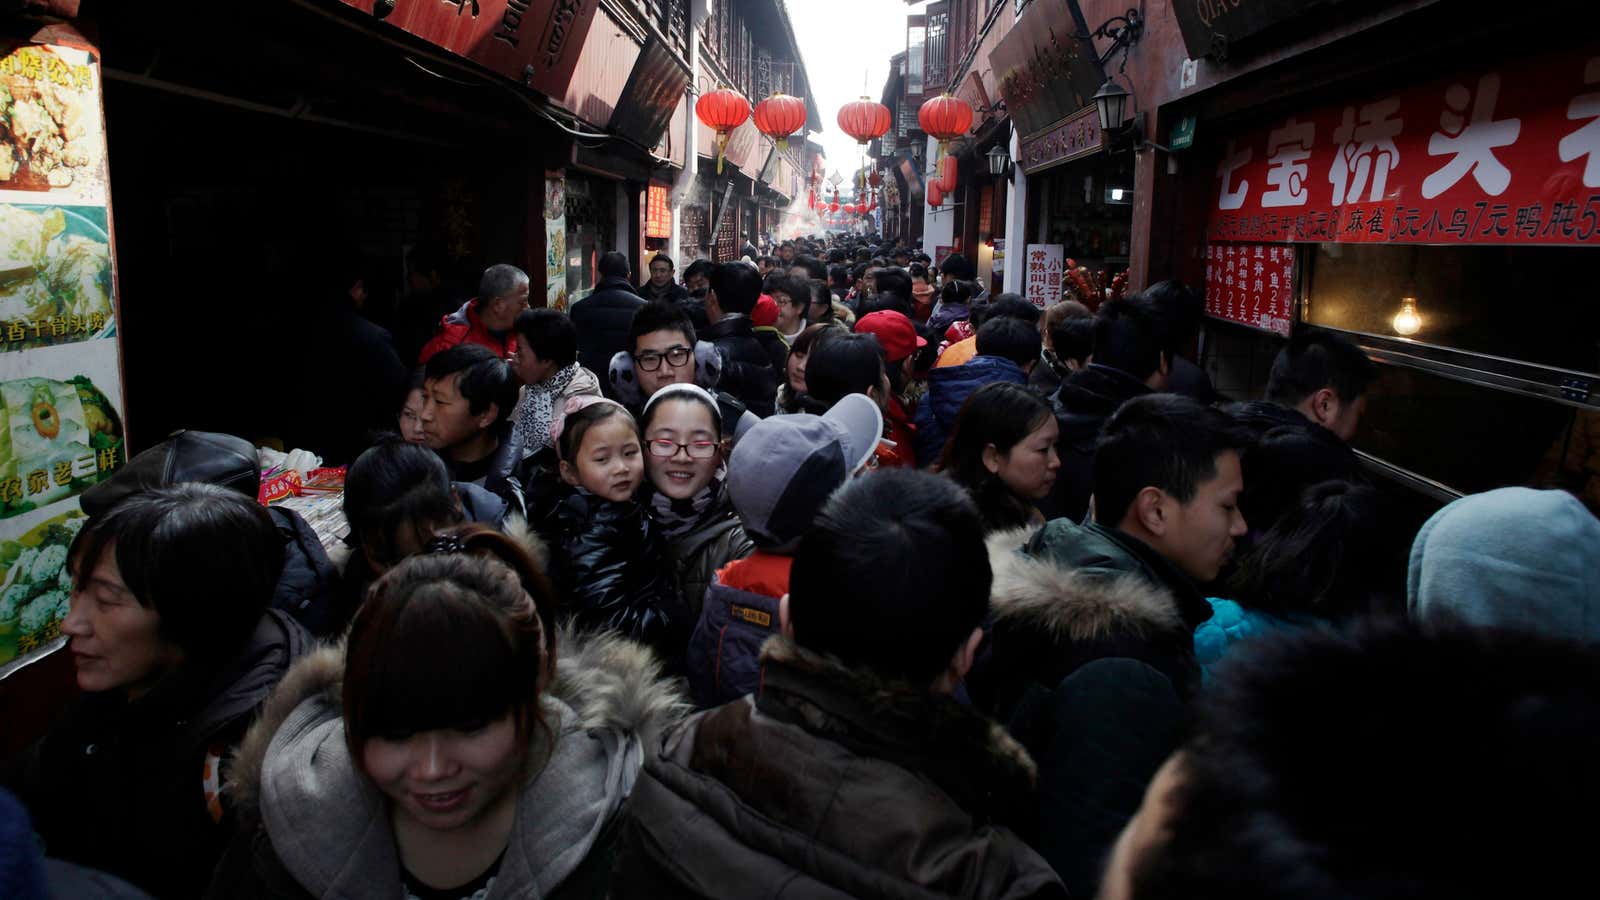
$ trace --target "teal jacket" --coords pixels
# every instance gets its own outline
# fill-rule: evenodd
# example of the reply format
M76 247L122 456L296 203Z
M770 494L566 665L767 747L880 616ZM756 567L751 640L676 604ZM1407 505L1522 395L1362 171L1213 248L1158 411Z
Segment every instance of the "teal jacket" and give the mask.
M1212 609L1212 617L1196 628L1194 635L1194 649L1195 659L1200 668L1203 684L1210 681L1214 667L1234 645L1255 635L1295 627L1304 624L1300 619L1280 616L1244 607L1232 600L1220 598L1206 598Z

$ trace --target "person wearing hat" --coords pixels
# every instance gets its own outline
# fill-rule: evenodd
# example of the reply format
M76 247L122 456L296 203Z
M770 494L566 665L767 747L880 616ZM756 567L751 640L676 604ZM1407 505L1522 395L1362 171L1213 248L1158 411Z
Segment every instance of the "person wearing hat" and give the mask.
M914 374L913 367L917 351L926 346L928 342L918 334L911 319L900 312L885 310L865 315L855 326L856 332L875 335L883 350L891 388L884 406L888 440L895 442L893 458L887 461L894 465L916 466L914 451L915 429L904 398Z
M728 466L728 495L756 551L716 572L689 642L686 661L692 695L697 705L708 707L731 701L755 690L760 680L759 654L762 643L778 632L778 602L788 591L792 553L832 491L873 464L883 423L879 404L862 394L850 394L822 415L801 414L777 416L757 422L733 451Z
M852 481L832 494L796 548L789 588L773 614L750 609L779 632L761 647L755 694L690 717L656 744L633 791L611 893L619 898L871 897L959 897L971 900L1052 900L1069 896L1047 862L1007 826L1032 813L1035 767L1007 731L956 697L982 638L991 582L980 515L960 486L927 472L892 470Z

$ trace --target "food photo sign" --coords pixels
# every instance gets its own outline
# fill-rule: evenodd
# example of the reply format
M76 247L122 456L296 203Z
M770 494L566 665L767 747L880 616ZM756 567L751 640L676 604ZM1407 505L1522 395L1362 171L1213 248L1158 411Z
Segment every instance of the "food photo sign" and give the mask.
M0 678L57 645L71 592L66 551L84 522L77 499L84 489L108 477L127 460L117 333L115 274L99 62L89 44L0 43Z

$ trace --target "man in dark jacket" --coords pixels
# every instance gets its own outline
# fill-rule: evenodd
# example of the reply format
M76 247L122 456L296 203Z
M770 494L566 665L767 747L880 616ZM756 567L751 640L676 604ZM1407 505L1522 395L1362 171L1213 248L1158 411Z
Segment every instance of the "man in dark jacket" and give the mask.
M1003 316L986 321L976 335L978 356L961 365L933 369L929 372L927 393L917 408L915 419L916 458L918 466L926 467L938 462L964 403L971 394L987 384L1000 382L1027 385L1029 374L1040 358L1042 339L1037 328L1021 320Z
M1184 704L1198 684L1192 639L1194 628L1212 615L1199 585L1214 581L1246 527L1236 502L1243 485L1238 452L1248 439L1226 415L1180 396L1162 394L1130 400L1108 420L1097 447L1094 472L1095 520L1087 525L1056 519L1034 534L1002 533L989 540L994 574L992 644L972 693L979 706L992 711L1041 763L1037 846L1076 896L1094 896L1103 856L1138 805L1145 785L1177 744Z
M366 447L370 435L394 429L395 414L404 401L409 370L400 357L390 332L365 316L369 292L360 261L334 280L336 287L311 314L314 324L306 330L306 352L295 370L299 377L301 396L317 400L300 405L286 438L295 446L311 449L333 465L347 464Z
M638 287L638 294L646 301L682 302L689 298L689 291L674 280L675 266L672 258L663 253L657 253L649 262L650 278Z
M717 347L725 362L721 386L741 401L757 416L765 417L774 414L779 375L772 358L756 336L750 316L760 296L762 285L761 279L755 267L739 262L721 264L713 271L705 305L712 326L700 335Z
M635 787L613 891L619 897L679 898L960 896L974 899L1066 897L1054 872L1004 825L1009 816L1029 806L1034 766L1003 730L951 696L970 667L981 633L990 579L978 512L957 485L928 473L894 469L851 482L832 497L798 547L787 596L777 604L781 633L762 649L764 675L759 693L698 715L667 735Z
M1057 448L1061 463L1056 483L1039 507L1047 519L1060 518L1083 521L1094 485L1095 444L1103 423L1129 399L1165 389L1171 356L1164 321L1152 303L1136 295L1104 303L1096 317L1094 329L1094 349L1090 364L1069 376L1053 399L1060 435Z
M628 329L634 314L645 302L634 290L630 278L630 267L627 257L620 252L612 251L601 255L596 266L601 279L592 293L571 305L567 313L578 332L578 362L584 368L597 373L604 372L614 354L627 348Z
M422 421L424 443L444 460L453 480L478 485L504 498L518 514L525 512L517 469L520 452L509 439L519 388L507 362L476 346L461 346L449 349L430 360L424 371Z

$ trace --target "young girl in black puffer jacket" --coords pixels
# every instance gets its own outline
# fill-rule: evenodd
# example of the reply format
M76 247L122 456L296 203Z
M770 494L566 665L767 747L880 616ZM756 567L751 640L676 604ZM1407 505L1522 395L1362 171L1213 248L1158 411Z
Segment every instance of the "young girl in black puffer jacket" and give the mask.
M571 491L549 512L540 529L552 546L552 575L563 598L566 617L582 629L608 628L650 645L674 668L681 658L690 622L674 587L663 540L643 507L633 499L643 479L644 459L638 424L625 408L613 401L587 396L568 399L560 427L551 427L560 462L560 475Z

